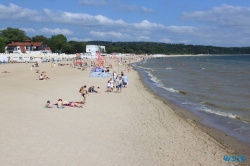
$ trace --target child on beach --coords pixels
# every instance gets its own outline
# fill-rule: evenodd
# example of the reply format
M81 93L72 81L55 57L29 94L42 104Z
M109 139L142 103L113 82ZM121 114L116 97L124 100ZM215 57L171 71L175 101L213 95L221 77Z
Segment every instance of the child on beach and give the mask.
M53 106L51 105L49 100L48 100L44 107L47 108L53 108Z
M114 83L111 77L110 79L110 92L113 92Z
M100 87L97 87L97 92L95 93L101 93Z
M110 87L110 79L107 84L107 88L106 92L111 92Z

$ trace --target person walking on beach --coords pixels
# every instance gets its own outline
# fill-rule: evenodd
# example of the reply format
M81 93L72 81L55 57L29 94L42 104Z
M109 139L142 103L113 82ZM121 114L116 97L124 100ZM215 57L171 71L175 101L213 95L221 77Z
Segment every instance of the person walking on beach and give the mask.
M118 94L120 92L121 94L122 86L122 79L123 78L119 77L117 88L117 89Z
M113 80L112 79L111 77L110 80L110 92L113 92L114 84Z
M113 80L116 81L117 75L115 71L113 73Z
M123 85L125 88L127 84L128 86L128 79L126 75L124 73L122 76Z
M107 88L106 92L111 92L110 87L110 80L108 80L106 88Z
M129 73L130 69L130 66L128 64L127 66L127 70Z
M85 85L81 87L79 91L83 97L83 102L81 103L85 104L86 103L87 93L89 95L87 88L87 86Z

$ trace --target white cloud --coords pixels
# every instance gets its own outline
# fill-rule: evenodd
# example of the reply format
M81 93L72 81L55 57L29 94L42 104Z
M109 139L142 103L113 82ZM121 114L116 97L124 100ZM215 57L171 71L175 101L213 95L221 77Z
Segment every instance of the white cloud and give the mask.
M159 40L162 42L167 43L173 42L170 40L172 39L167 38L163 38Z
M143 29L153 30L154 29L163 29L166 27L164 25L155 23L152 23L147 20L143 20L142 22L138 23L134 23L134 25L136 28Z
M74 38L69 38L68 42L69 41L92 41L90 40L92 39L88 38L81 39L77 37L72 37Z
M38 11L25 8L22 8L18 6L11 3L10 2L9 6L5 6L0 4L0 19L9 19L11 15L11 19L14 20L29 20L38 21L42 21L42 17Z
M145 36L138 36L137 39L139 41L149 41L151 39L149 37Z
M94 30L90 31L90 34L94 36L103 37L107 37L112 36L118 38L127 38L131 36L120 32L119 32L112 31L108 32L92 31Z
M79 3L82 4L87 5L98 6L102 6L107 4L106 0L80 0Z
M197 28L190 26L167 26L166 29L171 32L178 33L176 34L184 33L189 34L194 33Z
M19 28L22 30L26 32L27 33L36 33L36 31L34 29L30 28Z
M212 9L205 11L204 11L184 12L182 16L183 19L198 20L196 21L211 22L219 25L234 26L249 26L250 24L250 8L238 6L233 6L224 4L219 7L213 7Z
M143 6L142 7L142 11L145 13L153 13L155 11L153 9L147 8Z
M188 26L177 26L173 25L169 26L147 20L143 20L139 22L130 23L120 19L115 19L102 15L94 15L78 12L72 12L51 10L46 8L41 11L33 10L12 4L5 6L0 3L0 20L2 21L7 20L14 23L25 20L25 23L32 25L35 23L39 26L48 28L38 29L32 29L30 25L29 28L21 28L26 32L33 33L56 34L73 35L78 37L76 38L71 38L78 41L85 41L84 37L91 37L91 40L108 40L131 41L149 41L176 42L187 41L187 44L203 44L225 46L235 46L240 45L249 46L250 39L245 39L250 33L249 29L250 21L249 13L250 9L245 7L237 7L225 5L219 6L206 11L189 12L183 13L183 18L187 20L190 19L199 21L203 21L207 23L212 23L205 26L196 27L187 25ZM80 34L74 34L70 27L82 29ZM57 24L58 28L53 28L48 26L52 24ZM59 28L61 25L66 28Z
M59 34L68 35L72 35L73 33L73 32L67 29L61 29L57 28L55 29L43 28L39 30L39 32L47 34Z

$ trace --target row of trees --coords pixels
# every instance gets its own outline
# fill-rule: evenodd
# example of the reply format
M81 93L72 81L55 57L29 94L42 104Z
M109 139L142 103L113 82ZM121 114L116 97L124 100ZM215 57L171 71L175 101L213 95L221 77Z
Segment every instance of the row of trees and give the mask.
M30 40L33 42L42 42L46 45L47 45L51 48L52 52L63 52L69 54L73 54L77 52L85 52L86 50L86 42L77 42L73 41L67 42L67 38L62 34L56 35L52 35L51 38L46 38L45 36L41 35L39 35L32 37L31 38L26 35L25 31L21 30L17 28L13 28L7 27L9 28L0 31L0 52L5 52L5 46L10 43L14 41L15 42L22 42L25 40Z
M21 42L25 40L30 40L36 42L42 42L47 45L51 48L52 52L62 52L68 54L73 54L79 52L86 52L86 44L97 45L101 45L106 47L107 53L111 53L115 52L124 53L147 54L172 54L170 55L177 54L250 54L250 47L219 47L211 46L193 45L175 44L171 44L151 42L117 42L97 41L81 42L71 41L67 42L67 38L62 34L56 35L52 35L50 39L42 35L38 35L30 38L25 33L25 32L17 28L12 28L8 27L8 28L0 31L0 52L5 52L5 45L13 41L17 42L17 41Z
M165 54L169 55L184 54L250 54L250 47L222 47L208 46L196 45L174 44L161 43L151 42L118 42L96 41L91 41L87 43L89 44L98 45L103 45L106 47L106 51L109 53L116 52L126 53L147 54Z

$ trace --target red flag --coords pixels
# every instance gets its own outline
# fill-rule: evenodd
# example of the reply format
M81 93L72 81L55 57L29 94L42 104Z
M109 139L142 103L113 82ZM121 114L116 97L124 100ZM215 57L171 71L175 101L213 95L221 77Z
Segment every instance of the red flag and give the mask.
M98 58L98 66L100 66L100 52L97 52Z

